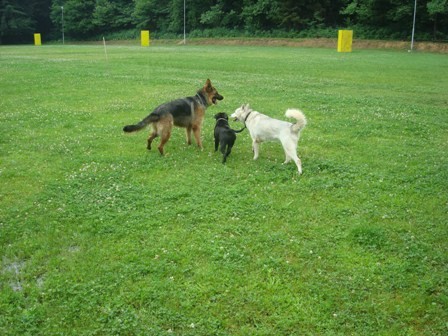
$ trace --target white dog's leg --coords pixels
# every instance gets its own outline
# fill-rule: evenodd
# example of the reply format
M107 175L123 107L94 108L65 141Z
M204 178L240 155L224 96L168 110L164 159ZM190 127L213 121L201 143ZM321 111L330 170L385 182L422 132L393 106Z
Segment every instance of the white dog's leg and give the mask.
M302 174L302 168L301 161L297 156L297 160L295 162L296 164L298 169L298 173L301 174Z
M293 145L295 144L288 139L281 139L281 142L284 150L285 156L285 160L283 164L285 164L289 163L293 158L294 162L297 155L296 154L296 146Z
M297 167L299 175L300 174L302 174L301 160L299 158L297 154L297 146L292 143L288 142L286 143L282 143L283 145L286 157L286 161L283 163L285 164L289 162L292 159L295 163Z
M254 140L252 145L254 154L254 158L252 159L256 160L258 158L259 154L259 144L258 142Z

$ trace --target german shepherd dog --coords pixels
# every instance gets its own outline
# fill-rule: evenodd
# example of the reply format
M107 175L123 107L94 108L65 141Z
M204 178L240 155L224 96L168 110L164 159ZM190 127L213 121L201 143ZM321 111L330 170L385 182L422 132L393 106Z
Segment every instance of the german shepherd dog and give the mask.
M224 112L220 112L214 115L215 120L216 118L216 124L214 129L215 151L217 151L219 145L220 150L223 155L222 163L225 164L227 158L230 154L236 140L236 133L242 132L245 128L238 130L234 130L230 128L228 121L228 115Z
M196 141L199 148L203 149L201 139L201 128L205 115L205 111L208 106L217 104L217 101L223 99L222 94L221 96L208 78L204 87L198 90L196 95L171 101L163 104L154 109L154 111L137 124L133 125L128 125L123 128L123 132L130 132L139 131L149 124L152 125L153 130L147 141L147 149L150 150L152 142L156 137L160 136L161 140L158 149L161 155L164 155L164 146L170 138L173 125L179 127L186 128L186 139L189 146L191 143L191 132L192 130Z

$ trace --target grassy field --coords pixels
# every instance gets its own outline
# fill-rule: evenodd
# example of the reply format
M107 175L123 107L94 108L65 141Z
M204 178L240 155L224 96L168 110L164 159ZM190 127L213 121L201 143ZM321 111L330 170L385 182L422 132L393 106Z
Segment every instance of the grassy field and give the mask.
M447 245L448 163L448 59L447 55L379 50L359 50L343 55L332 49L247 46L166 46L147 47L109 46L106 55L102 46L0 47L0 335L446 335L448 331ZM282 165L284 155L279 143L264 143L258 161L253 161L248 131L241 133L226 166L221 164L221 155L213 152L214 113L224 111L231 114L241 103L250 103L253 108L282 120L287 107L301 107L309 120L298 147L305 174L299 176L293 163ZM146 151L147 131L129 135L122 132L123 125L137 122L163 101L195 94L209 77L225 99L208 110L203 129L204 151L185 144L184 130L176 128L162 158L156 150ZM230 122L235 129L242 125Z

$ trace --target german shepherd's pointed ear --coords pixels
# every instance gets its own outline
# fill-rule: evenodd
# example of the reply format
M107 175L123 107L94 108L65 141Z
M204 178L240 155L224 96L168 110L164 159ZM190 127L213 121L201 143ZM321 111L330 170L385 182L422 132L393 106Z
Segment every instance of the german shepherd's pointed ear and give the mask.
M243 104L242 109L245 111L249 111L250 109L250 107L248 103L247 104Z
M211 83L210 79L207 79L205 84L204 88L207 92L211 92L213 89L212 83Z

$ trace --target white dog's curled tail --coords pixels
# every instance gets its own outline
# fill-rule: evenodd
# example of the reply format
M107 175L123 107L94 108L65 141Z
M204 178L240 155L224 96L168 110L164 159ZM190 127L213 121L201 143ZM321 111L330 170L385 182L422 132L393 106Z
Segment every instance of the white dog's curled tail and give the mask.
M297 109L287 109L285 113L285 116L289 118L293 118L297 120L297 122L296 123L292 125L292 131L294 132L298 132L300 131L306 126L307 122L306 118L304 114L301 110Z

